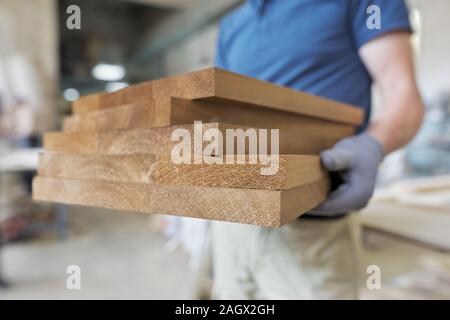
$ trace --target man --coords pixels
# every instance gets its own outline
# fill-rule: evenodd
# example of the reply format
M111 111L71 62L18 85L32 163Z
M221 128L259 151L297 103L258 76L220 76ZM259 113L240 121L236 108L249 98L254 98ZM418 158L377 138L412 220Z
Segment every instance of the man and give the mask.
M357 298L358 282L357 254L355 236L350 213L363 208L373 193L378 166L385 155L403 146L414 136L420 125L423 114L423 107L416 85L410 43L410 28L407 9L403 0L255 0L247 2L223 19L220 28L216 63L218 67L357 106L365 111L366 121L355 136L343 140L321 154L322 163L327 170L338 173L343 181L318 208L282 228L272 229L218 222L213 225L214 291L217 298L352 299ZM371 93L371 86L373 82L382 90L382 108L369 124Z

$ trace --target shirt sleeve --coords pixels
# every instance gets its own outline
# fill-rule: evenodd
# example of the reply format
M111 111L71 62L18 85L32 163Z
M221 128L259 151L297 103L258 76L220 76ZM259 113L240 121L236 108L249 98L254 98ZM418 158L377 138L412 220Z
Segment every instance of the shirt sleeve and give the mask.
M354 41L358 49L366 43L384 34L394 31L405 31L411 33L412 30L409 19L409 12L404 0L351 0L351 7L350 11L352 28Z
M216 48L215 62L215 66L223 69L227 69L226 56L224 41L225 23L223 20L220 24L219 28L217 41Z

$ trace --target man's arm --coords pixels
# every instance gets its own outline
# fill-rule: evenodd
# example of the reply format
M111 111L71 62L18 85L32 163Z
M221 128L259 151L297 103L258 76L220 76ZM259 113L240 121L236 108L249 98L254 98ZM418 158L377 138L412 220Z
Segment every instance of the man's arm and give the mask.
M386 34L367 43L361 47L359 53L376 84L380 86L382 94L382 107L366 131L356 136L343 139L332 148L321 153L321 159L324 166L328 171L338 172L344 182L332 192L324 203L312 211L312 214L331 215L358 210L366 206L373 193L379 164L382 160L384 155L405 145L415 134L419 129L423 116L423 105L415 81L409 34L404 31Z
M382 100L381 108L368 128L367 132L378 140L383 147L385 154L389 153L405 145L414 137L420 126L423 116L424 110L421 98L416 85L409 33L403 32L393 32L380 37L369 42L360 48L359 54L374 81L381 88Z

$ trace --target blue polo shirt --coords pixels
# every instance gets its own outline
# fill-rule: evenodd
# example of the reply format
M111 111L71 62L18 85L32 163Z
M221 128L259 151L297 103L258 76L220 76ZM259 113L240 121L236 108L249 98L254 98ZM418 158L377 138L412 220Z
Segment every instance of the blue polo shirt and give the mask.
M358 53L358 49L366 43L385 33L398 30L411 31L406 5L403 0L249 0L226 16L222 21L220 27L216 59L216 66L235 72L357 106L366 110L366 124L369 117L371 104L371 88L372 80Z

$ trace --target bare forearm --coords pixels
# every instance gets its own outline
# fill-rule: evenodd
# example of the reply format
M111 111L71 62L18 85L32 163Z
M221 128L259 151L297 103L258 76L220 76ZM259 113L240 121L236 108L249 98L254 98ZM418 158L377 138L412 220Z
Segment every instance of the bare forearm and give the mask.
M398 88L398 91L392 90L393 94L391 97L386 97L383 102L384 105L379 115L377 115L371 123L368 129L368 133L374 137L382 144L385 154L389 153L406 145L415 135L419 129L423 118L424 110L422 102L416 88Z
M417 132L422 121L424 110L422 101L416 83L412 53L409 34L404 32L393 32L369 42L360 49L359 53L375 82L381 90L382 102L381 108L368 128L368 132L382 144L385 155L407 144Z

